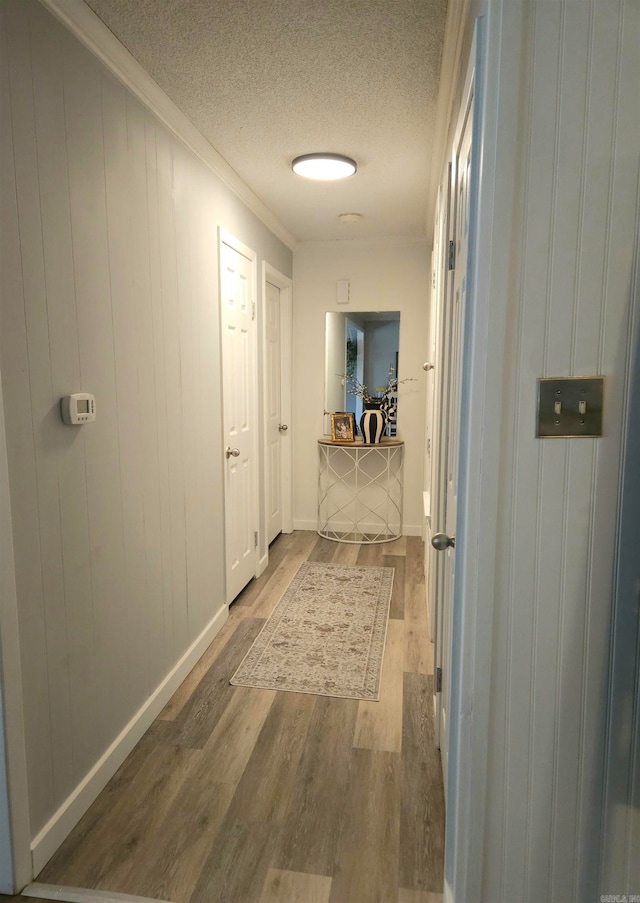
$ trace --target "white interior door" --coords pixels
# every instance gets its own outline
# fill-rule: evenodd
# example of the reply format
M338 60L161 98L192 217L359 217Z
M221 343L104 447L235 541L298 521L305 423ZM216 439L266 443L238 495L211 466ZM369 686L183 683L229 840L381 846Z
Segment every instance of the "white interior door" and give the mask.
M280 288L268 281L265 284L264 311L265 323L265 423L266 445L266 523L267 543L271 543L283 528L283 474L282 447L283 441L288 441L288 424L283 421L282 413L281 320L281 309Z
M261 559L260 568L264 570L268 561L268 546L280 532L288 533L293 530L291 428L292 381L292 280L263 261L262 276L262 293L263 301L261 315L263 343L263 367L261 376L263 409L264 447L263 463L265 476L262 495L264 516L263 542L259 545Z
M435 651L434 711L436 744L441 748L445 744L443 720L446 724L446 713L442 709L442 676L446 666L443 660L444 646L444 627L446 611L445 574L447 561L431 544L432 537L443 529L446 523L448 465L447 460L451 410L451 319L453 307L453 292L454 272L448 268L451 260L450 246L453 241L454 217L452 194L455 190L454 164L450 162L447 167L440 193L436 229L439 243L437 291L434 408L434 429L432 457L430 555L429 591L435 610Z
M471 90L458 125L451 168L451 186L449 212L450 240L453 246L448 265L449 283L444 295L442 334L443 360L440 473L438 479L440 500L432 543L439 553L437 584L436 677L437 681L436 712L445 788L447 784L448 746L447 716L449 707L451 640L451 619L454 584L454 564L458 482L458 451L460 404L462 333L468 277L467 270L467 255L469 232L469 204L472 142L473 94Z
M425 451L425 490L426 498L425 513L427 519L424 538L425 573L430 636L436 647L436 653L441 646L437 639L437 623L438 572L440 561L431 543L435 525L441 523L440 511L444 509L444 490L440 488L440 474L444 473L442 445L445 432L441 424L444 390L443 316L447 278L445 249L448 243L448 219L450 184L450 178L448 174L445 182L439 187L434 230L432 300L430 314L430 335L428 360L424 363L427 369ZM439 746L439 716L435 720L436 742ZM436 694L434 688L434 713L436 713Z
M220 271L222 351L224 463L225 499L226 597L229 604L256 574L258 518L257 491L257 450L256 405L255 255L230 236L220 233Z

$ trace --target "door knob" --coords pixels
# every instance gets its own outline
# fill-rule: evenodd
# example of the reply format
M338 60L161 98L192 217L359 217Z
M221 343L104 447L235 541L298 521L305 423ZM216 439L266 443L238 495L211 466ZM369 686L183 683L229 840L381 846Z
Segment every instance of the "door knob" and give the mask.
M423 370L428 371L432 370L434 369L434 365L432 363L426 362L424 363L423 364Z
M237 457L241 454L238 448L235 448L227 447L225 453L225 455L227 459L233 456L233 457Z
M444 533L437 533L431 538L431 543L434 548L439 551L445 551L448 547L455 548L455 536L449 536Z
M286 424L280 424L278 428L281 433L285 433L288 429L288 425Z

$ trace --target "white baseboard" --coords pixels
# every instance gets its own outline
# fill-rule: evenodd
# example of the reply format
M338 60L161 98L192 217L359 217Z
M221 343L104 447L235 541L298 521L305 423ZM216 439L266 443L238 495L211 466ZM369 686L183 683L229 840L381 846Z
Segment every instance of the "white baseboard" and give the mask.
M39 873L98 795L198 661L228 618L228 608L225 604L217 613L152 694L107 749L90 771L31 842L31 848L34 876Z
M311 531L316 532L317 530L317 520L302 520L294 519L293 524L293 530Z
M109 891L68 887L57 885L34 883L29 885L23 890L21 895L46 900L53 900L66 903L160 903L156 899Z
M317 521L301 520L294 520L293 526L294 530L303 530L317 532ZM411 536L417 536L422 537L422 525L405 524L402 528L402 535ZM371 532L375 532L380 526L371 525ZM345 530L348 528L345 524Z

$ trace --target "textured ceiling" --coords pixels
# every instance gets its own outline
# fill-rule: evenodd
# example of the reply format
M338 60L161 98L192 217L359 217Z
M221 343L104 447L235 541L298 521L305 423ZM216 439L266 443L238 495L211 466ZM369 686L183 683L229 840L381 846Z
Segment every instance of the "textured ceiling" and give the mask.
M424 235L434 125L447 0L174 0L85 0L90 7L297 240ZM326 149L354 157L359 166L356 176L338 183L313 183L292 174L289 163L295 155ZM338 222L339 213L360 212L363 219L353 226Z

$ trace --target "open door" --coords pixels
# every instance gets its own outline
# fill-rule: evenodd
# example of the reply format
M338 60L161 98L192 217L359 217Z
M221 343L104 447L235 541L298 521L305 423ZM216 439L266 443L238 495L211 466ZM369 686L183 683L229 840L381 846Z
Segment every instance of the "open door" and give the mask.
M431 561L433 572L432 588L436 598L435 698L436 734L439 739L446 795L448 755L448 737L447 718L449 706L451 643L451 610L454 586L454 565L458 483L458 448L460 405L462 333L467 287L467 255L469 232L469 207L472 143L473 105L473 84L471 84L457 126L449 174L448 207L446 217L448 240L445 253L441 258L445 278L439 329L439 390L438 451L434 461L432 534L431 543L435 551Z
M450 181L450 164L439 190L435 220L433 262L434 273L430 330L430 343L431 359L424 365L431 380L430 407L427 413L425 460L429 470L429 478L424 480L427 487L427 524L425 534L425 572L427 591L427 604L430 627L430 638L434 644L435 676L433 693L435 742L440 747L439 681L442 670L441 663L442 643L441 636L442 612L438 609L441 597L442 561L431 544L436 525L444 524L445 499L444 488L446 428L443 424L446 396L444 337L446 293L449 289L447 262Z

